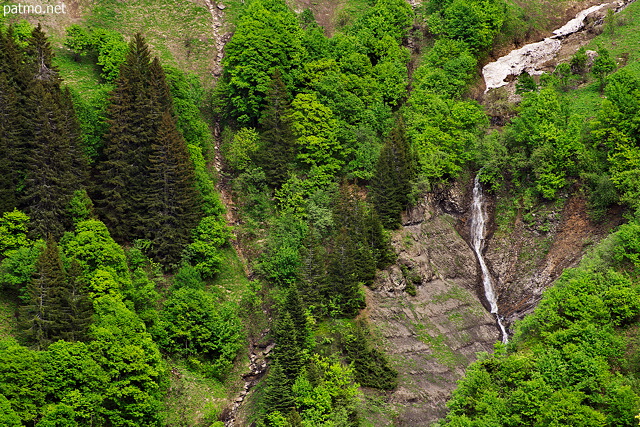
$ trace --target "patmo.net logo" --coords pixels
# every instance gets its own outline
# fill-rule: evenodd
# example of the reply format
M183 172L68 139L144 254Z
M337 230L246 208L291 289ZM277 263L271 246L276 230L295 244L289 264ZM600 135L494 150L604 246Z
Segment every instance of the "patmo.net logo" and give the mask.
M12 15L37 14L37 15L50 14L66 14L66 6L63 2L56 5L40 5L22 4L17 4L3 5L3 16Z

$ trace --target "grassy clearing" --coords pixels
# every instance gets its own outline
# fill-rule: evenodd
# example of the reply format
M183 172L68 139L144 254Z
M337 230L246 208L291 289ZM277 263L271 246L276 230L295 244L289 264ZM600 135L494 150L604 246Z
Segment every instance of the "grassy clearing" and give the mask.
M218 419L218 417L228 402L227 397L228 385L193 372L188 369L184 361L170 361L170 384L165 403L164 413L166 426L209 426Z
M177 66L184 70L191 71L206 79L211 69L212 61L216 54L210 13L204 5L186 0L175 0L168 2L153 0L130 0L126 2L115 0L99 0L93 5L90 13L86 15L85 22L88 26L99 27L120 32L129 38L139 31L145 36L152 50L161 60L163 64Z
M239 302L242 296L249 286L249 280L246 276L242 262L232 247L229 246L221 250L223 258L220 268L220 271L212 282L210 286L223 290L232 301Z
M588 50L599 50L603 48L608 50L612 58L616 59L619 66L623 66L640 78L640 3L634 2L618 14L617 14L611 27L612 31L605 31L593 39L584 47ZM568 92L564 97L574 113L582 115L587 118L593 118L599 109L603 98L599 90L599 84L593 77L587 84L575 90Z

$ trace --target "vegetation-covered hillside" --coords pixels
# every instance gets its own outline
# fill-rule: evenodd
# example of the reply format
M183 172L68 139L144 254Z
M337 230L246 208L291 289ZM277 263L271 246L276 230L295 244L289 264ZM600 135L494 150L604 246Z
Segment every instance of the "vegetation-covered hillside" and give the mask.
M201 1L71 1L65 15L4 14L0 24L0 426L341 426L430 424L436 412L408 421L396 392L406 385L406 367L368 312L380 301L370 296L374 288L400 270L399 301L430 293L421 271L399 254L400 235L426 239L420 248L440 245L437 234L404 232L416 223L415 212L429 203L449 216L437 223L451 241L466 237L471 188L453 209L446 195L469 184L476 174L498 210L506 206L507 216L494 215L488 239L509 234L513 223L524 222L534 235L546 235L535 215L570 198L584 200L593 225L617 215L624 224L589 253L577 268L568 269L545 293L535 312L516 324L513 338L472 364L447 405L450 413L435 426L633 426L640 407L638 374L640 158L640 78L637 53L639 5L634 2L618 14L606 12L574 50L545 65L547 72L539 76L519 75L509 87L482 94L481 67L499 54L534 39L594 2L482 0L356 0L288 3L281 0ZM444 365L457 369L462 362L443 333L433 337L426 322L412 326ZM444 280L472 270L455 258L434 275ZM447 313L452 325L468 322L464 303ZM485 303L479 279L476 295L472 308Z

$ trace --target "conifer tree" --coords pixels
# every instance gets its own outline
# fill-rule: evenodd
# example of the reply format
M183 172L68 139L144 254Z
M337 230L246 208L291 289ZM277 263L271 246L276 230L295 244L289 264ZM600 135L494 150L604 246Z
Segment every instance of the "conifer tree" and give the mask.
M80 147L80 133L69 94L61 91L57 71L53 65L51 48L42 29L39 25L33 31L26 47L22 66L17 70L20 74L14 86L18 88L18 98L21 108L19 115L18 127L19 137L11 150L14 154L13 159L14 181L21 190L17 195L18 206L31 216L32 231L37 235L44 236L51 234L58 239L71 223L67 215L67 208L75 190L83 189L83 184L86 180L86 162Z
M260 118L260 123L262 131L260 135L261 141L261 147L256 154L256 163L262 167L268 180L272 187L280 187L288 177L289 172L295 159L295 139L291 130L287 113L290 103L290 97L282 78L280 71L276 69L266 99L266 106Z
M48 88L48 84L37 81L33 85L28 101L28 126L31 142L24 157L25 165L24 189L20 199L21 205L31 218L33 230L36 235L45 236L50 233L58 239L63 233L71 224L67 209L75 191L83 188L86 175L86 162L79 148L79 137L73 111L58 88L54 89Z
M413 163L403 121L400 117L384 145L377 163L375 174L371 182L370 195L372 201L385 228L390 229L397 229L401 224L401 212L406 208L411 187L410 183L413 176Z
M353 238L345 227L341 227L335 238L331 250L329 266L324 291L327 297L332 300L339 310L338 314L350 317L357 315L358 311L365 307L364 296L360 289L363 279L369 276L368 271L373 264L373 270L375 274L375 263L369 252L363 250ZM363 259L362 255L369 256Z
M19 206L17 191L24 178L24 157L25 149L24 144L30 140L24 128L25 120L25 99L27 87L32 80L32 75L27 72L23 53L16 44L13 33L13 28L9 27L6 32L0 31L0 168L3 172L0 181L0 208L4 211L10 211Z
M165 264L176 264L179 260L182 249L188 242L191 230L196 225L201 213L195 183L195 173L184 139L177 129L171 98L164 72L157 58L151 60L148 48L141 35L137 34L130 44L130 50L120 72L108 111L109 121L109 130L106 137L103 159L99 164L96 182L97 208L115 237L121 241L130 241L141 238L153 240L152 253L155 259Z
M27 304L21 307L22 320L21 324L25 338L39 348L45 348L54 338L61 338L60 334L64 320L65 312L63 300L66 280L58 247L55 241L50 236L44 250L38 259L36 271L26 290Z
M279 360L275 359L271 362L267 381L267 385L265 393L265 407L267 413L272 412L279 411L284 414L288 413L294 407L295 403L292 391L292 383L285 375L282 364Z
M14 151L17 146L17 125L18 121L17 96L14 89L10 83L7 74L0 72L0 169L3 173L0 173L0 213L12 211L17 205L15 190L16 190L16 178L14 166ZM4 37L0 31L0 38Z
M302 350L298 344L298 332L296 329L291 316L289 312L285 310L280 316L273 329L273 337L275 342L275 346L272 352L272 356L281 366L283 373L289 384L291 386L303 367Z
M156 142L152 146L152 152L150 156L150 179L148 183L151 191L147 201L152 217L146 224L147 234L154 244L152 252L155 259L164 264L177 264L183 247L189 243L190 232L197 224L199 218L198 199L198 194L195 187L195 176L184 139L178 131L174 120L167 109L162 118Z
M150 86L150 54L147 46L141 35L137 34L130 44L126 59L122 66L108 109L108 119L109 129L105 139L103 158L98 167L96 204L99 212L115 238L121 241L144 237L144 222L147 215L145 199L148 179L149 157L152 143L156 137L160 115L156 104L152 100Z
M296 340L298 347L302 350L307 347L307 339L309 335L309 328L306 316L305 315L302 302L298 290L297 285L292 284L287 290L284 306L284 310L290 315L296 332Z
M67 273L67 281L66 303L68 307L69 319L69 325L63 333L63 338L67 341L82 341L86 340L90 324L92 323L94 311L93 306L88 296L87 284L80 264L76 259L72 260Z

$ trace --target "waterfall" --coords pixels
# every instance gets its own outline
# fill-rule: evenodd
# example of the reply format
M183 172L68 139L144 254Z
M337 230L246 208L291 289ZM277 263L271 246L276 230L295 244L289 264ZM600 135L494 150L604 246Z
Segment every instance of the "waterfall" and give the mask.
M484 248L485 236L485 232L487 217L481 183L479 180L479 174L477 174L474 181L471 221L471 243L481 268L483 285L485 292L485 296L490 306L490 312L496 316L498 325L502 334L502 341L506 344L508 340L508 336L505 328L502 322L503 318L498 311L497 299L491 275L483 256L482 252Z

